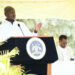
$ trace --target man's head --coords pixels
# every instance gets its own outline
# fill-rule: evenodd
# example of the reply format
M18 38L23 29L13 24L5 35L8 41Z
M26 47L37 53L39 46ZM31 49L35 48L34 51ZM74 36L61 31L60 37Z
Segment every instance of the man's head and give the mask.
M5 6L4 13L7 19L14 20L16 15L15 14L15 9L13 7L9 6L7 6L6 8Z
M59 45L63 48L65 48L67 45L67 36L65 35L61 35L59 38Z

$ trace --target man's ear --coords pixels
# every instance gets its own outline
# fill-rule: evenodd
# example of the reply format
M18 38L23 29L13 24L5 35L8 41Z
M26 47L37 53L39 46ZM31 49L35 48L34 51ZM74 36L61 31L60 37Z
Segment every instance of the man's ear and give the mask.
M9 13L4 13L7 18L8 14Z

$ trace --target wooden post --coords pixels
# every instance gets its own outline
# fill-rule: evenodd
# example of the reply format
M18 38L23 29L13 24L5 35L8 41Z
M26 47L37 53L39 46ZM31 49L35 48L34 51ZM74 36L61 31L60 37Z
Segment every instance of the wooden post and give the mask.
M47 64L47 75L51 75L51 64Z

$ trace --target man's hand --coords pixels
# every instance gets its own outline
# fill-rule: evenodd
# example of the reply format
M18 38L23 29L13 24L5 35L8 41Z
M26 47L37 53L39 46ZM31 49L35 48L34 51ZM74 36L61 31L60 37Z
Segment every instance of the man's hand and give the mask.
M35 29L37 32L41 29L42 23L38 23L40 24L35 24Z

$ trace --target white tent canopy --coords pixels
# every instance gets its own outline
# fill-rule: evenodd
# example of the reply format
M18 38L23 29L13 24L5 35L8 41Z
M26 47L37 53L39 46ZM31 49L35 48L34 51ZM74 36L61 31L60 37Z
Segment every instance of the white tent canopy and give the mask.
M0 0L0 15L1 13L0 18L5 18L4 13L4 8L7 6L11 6L15 8L16 12L16 18L24 19L31 18L54 18L65 19L69 19L74 20L75 18L75 1L73 0L44 0L38 1L40 0L36 1L38 0L33 1L35 0L31 1L33 0L28 1L30 0L10 0L12 1L6 0L8 1L4 0Z

